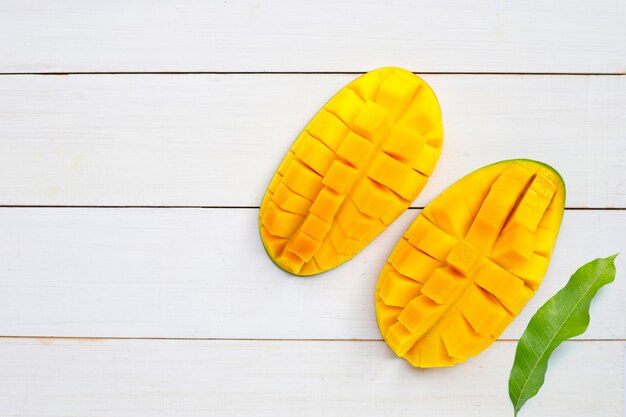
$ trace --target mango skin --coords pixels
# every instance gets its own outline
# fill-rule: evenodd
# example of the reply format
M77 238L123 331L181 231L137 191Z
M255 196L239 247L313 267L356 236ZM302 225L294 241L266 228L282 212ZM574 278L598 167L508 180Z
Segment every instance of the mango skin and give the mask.
M353 257L407 209L423 188L433 171L440 154L443 141L443 132L440 107L433 91L421 78L403 69L388 67L366 73L350 83L329 100L305 127L279 166L269 185L260 207L259 226L262 242L271 260L283 270L301 276L317 274L335 268Z
M522 159L501 162L478 169L451 186L424 208L395 247L380 275L375 292L376 316L381 335L394 352L415 366L424 368L453 366L475 356L492 344L520 312L542 283L557 238L565 206L565 184L558 172L546 164Z

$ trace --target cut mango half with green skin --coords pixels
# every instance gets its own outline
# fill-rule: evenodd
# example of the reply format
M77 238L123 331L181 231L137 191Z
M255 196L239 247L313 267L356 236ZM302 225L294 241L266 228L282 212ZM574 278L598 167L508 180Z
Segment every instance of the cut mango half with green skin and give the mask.
M473 172L450 187L428 205L414 221L396 246L381 273L375 290L376 316L381 335L395 353L417 367L447 367L463 362L471 356L475 356L493 343L520 312L540 285L546 272L561 224L565 201L565 185L560 175L552 168L542 163L528 160L511 160L490 165Z
M270 183L260 208L259 223L263 244L272 261L282 269L296 275L313 275L335 268L353 257L407 209L423 188L432 172L440 155L443 138L440 106L431 88L419 77L408 71L399 68L387 67L366 73L350 83L331 98L306 126L282 161Z

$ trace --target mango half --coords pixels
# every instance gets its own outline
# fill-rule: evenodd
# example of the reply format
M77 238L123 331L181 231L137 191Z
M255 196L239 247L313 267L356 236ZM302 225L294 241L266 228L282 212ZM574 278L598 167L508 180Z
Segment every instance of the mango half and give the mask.
M417 367L445 367L454 365L476 355L493 343L520 312L540 285L546 272L559 230L564 210L565 188L563 180L554 169L542 163L528 160L511 160L497 163L477 170L451 186L427 206L414 221L396 246L381 273L375 291L376 315L381 335L395 353Z
M264 247L273 262L286 271L298 275L311 275L332 269L353 257L409 207L426 183L440 155L443 133L440 107L431 88L417 76L403 69L389 67L366 73L350 83L331 98L306 126L284 158L273 177L260 207L259 226Z

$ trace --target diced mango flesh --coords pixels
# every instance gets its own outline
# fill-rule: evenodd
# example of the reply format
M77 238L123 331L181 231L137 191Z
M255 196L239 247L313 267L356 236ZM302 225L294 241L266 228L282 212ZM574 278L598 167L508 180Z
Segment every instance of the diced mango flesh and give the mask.
M269 186L260 208L259 219L262 241L271 259L281 268L296 275L312 275L334 268L351 258L405 211L424 187L436 164L441 151L443 133L439 104L430 87L419 77L405 70L389 67L370 72L354 80L332 97L304 128L281 163ZM441 255L445 247L430 248Z
M427 206L411 225L390 256L378 282L375 296L378 325L382 336L395 353L417 367L433 367L452 366L478 354L496 340L534 294L544 277L563 216L565 190L562 180L556 171L540 163L526 160L514 160L497 163L478 170L453 185Z

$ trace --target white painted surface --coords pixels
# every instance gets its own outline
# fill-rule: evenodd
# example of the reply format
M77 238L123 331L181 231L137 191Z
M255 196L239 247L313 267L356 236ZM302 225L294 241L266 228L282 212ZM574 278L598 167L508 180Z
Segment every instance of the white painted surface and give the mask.
M478 357L454 368L430 370L417 370L395 356L383 342L247 341L210 341L118 340L114 341L5 339L0 341L0 415L106 417L111 416L249 416L364 416L433 415L451 417L499 417L512 415L507 388L508 376L514 355L515 342L499 342ZM545 385L537 398L529 401L520 415L543 417L565 416L574 417L621 417L623 405L620 397L623 391L623 352L625 341L595 344L587 342L567 342L553 356Z
M531 315L584 261L625 250L626 220L626 209L626 76L563 75L558 73L624 73L626 69L626 4L623 0L527 2L397 1L248 2L156 1L8 1L0 2L0 205L221 206L225 209L119 208L0 208L0 416L335 416L423 415L500 417L513 414L507 395L507 380L518 336ZM564 175L568 188L568 207L586 207L594 210L568 210L550 269L538 294L499 342L475 359L451 369L420 371L395 358L379 337L373 315L372 290L380 268L394 244L418 211L409 211L353 261L323 276L300 280L278 270L263 253L256 229L256 210L241 208L258 206L268 180L296 134L328 98L355 75L287 74L291 72L360 72L386 65L402 66L417 72L479 72L493 75L424 75L441 100L445 126L445 150L434 177L414 206L423 206L453 181L481 165L504 159L525 157L548 161ZM543 390L523 410L520 416L623 417L626 373L626 282L620 256L617 281L601 290L593 304L591 326L579 340L566 343L553 357ZM282 74L6 75L10 73L75 72L170 72L278 72ZM26 336L68 336L72 339L34 339Z
M258 234L257 209L0 209L0 249L5 260L0 267L0 334L30 336L144 337L278 339L380 339L374 315L373 295L375 284L387 256L419 210L410 210L362 253L342 267L318 277L298 278L283 272L273 265L263 250ZM617 252L623 248L626 234L626 211L575 211L566 211L563 227L544 286L503 337L518 338L535 310L561 287L582 263ZM601 292L592 310L593 320L583 338L626 339L626 280L620 279ZM618 259L619 276L625 273L622 260Z
M76 76L1 76L0 86L0 204L258 206L273 172L305 124L338 89L356 76L352 75L85 75ZM572 207L626 207L626 136L626 76L499 76L425 75L424 79L434 87L443 108L445 137L443 155L430 183L414 205L423 206L454 181L479 167L499 160L524 157L548 162L561 172L567 183L567 206Z
M1 72L144 71L364 71L391 63L414 71L473 72L624 72L626 68L626 6L622 0L560 0L552 1L532 0L512 2L490 1L468 3L451 0L429 0L418 3L408 0L386 2L367 0L301 2L288 0L274 1L125 1L67 0L60 2L5 0L0 5L0 65Z

